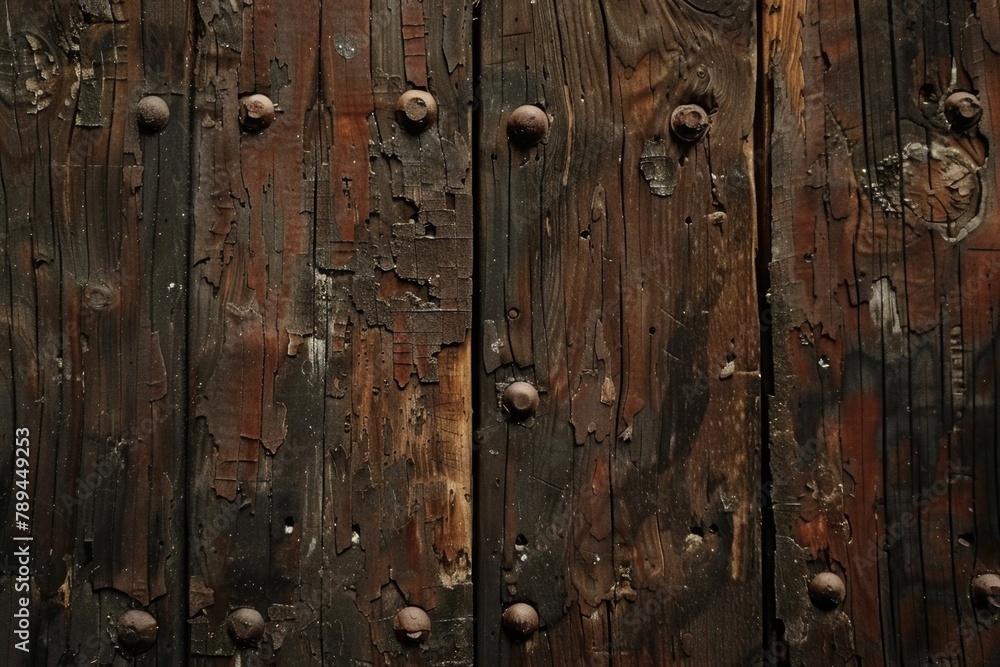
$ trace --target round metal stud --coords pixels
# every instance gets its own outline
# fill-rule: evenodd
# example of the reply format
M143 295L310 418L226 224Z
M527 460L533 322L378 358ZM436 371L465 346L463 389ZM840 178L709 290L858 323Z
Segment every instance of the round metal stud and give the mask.
M400 610L394 617L394 631L399 641L408 644L419 644L425 642L431 633L431 625L430 618L424 610L418 607L410 606Z
M163 98L153 95L141 98L136 107L136 120L141 132L152 134L163 130L169 121L170 117L170 112L169 107Z
M504 629L512 638L522 640L529 639L539 628L539 617L536 610L529 604L520 602L512 605L505 610L502 616L502 625Z
M504 389L501 400L502 409L513 418L517 420L524 420L534 415L540 404L540 397L535 387L525 381L518 381L510 384Z
M144 652L151 648L157 639L158 625L154 617L149 613L142 610L132 609L123 613L117 620L117 639L119 646L135 654Z
M528 147L536 145L544 139L548 132L549 126L549 119L545 112L539 107L532 105L523 105L513 110L508 119L508 136L513 143L523 147Z
M832 572L821 572L813 577L808 586L809 596L816 607L824 611L830 611L838 607L846 597L846 588L842 578Z
M944 102L944 112L949 122L954 129L965 130L975 125L981 118L983 111L981 103L977 96L965 91L953 92Z
M420 133L432 126L436 122L438 111L438 106L433 96L427 92L420 90L410 90L402 94L397 100L396 109L397 121L408 131L412 133Z
M228 629L233 639L237 644L245 646L254 645L264 637L265 623L261 614L252 608L240 608L232 612L228 618Z
M253 94L240 99L240 124L246 132L259 132L270 126L275 118L275 106L268 96L257 94Z
M677 138L686 142L695 142L701 139L707 131L710 123L709 115L701 106L694 104L685 104L675 108L671 115L670 122L672 131Z
M1000 576L992 573L985 573L976 576L972 581L972 601L978 608L985 609L994 612L1000 610Z

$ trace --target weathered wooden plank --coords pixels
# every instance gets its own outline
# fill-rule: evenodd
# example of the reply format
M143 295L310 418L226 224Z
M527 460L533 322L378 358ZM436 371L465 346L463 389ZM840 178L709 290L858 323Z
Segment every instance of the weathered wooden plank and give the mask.
M195 466L191 496L192 651L195 664L237 664L238 659L286 664L468 664L471 659L471 309L470 6L439 1L249 3L240 5L201 0L197 8L205 33L198 39L196 91L197 163L191 323ZM437 121L420 132L400 126L395 109L400 94L414 87L426 89L437 100ZM400 642L394 629L395 614L408 605L425 609L431 620L431 636L418 646ZM227 632L227 617L244 606L260 613L266 628L261 642L238 647ZM272 125L254 133L239 127L241 96L266 94L278 109Z
M996 451L996 256L1000 235L994 220L998 175L987 157L1000 117L989 102L997 96L996 5L970 2L809 3L792 1L776 4L764 24L766 64L773 93L771 212L774 223L772 279L776 391L771 421L777 542L777 616L783 623L792 665L825 665L830 663L980 665L1000 660L1000 647L991 604L976 606L970 597L974 576L997 571ZM846 600L829 611L809 602L808 583L820 572L833 572L846 585ZM980 123L949 111L956 92L975 92L984 112Z
M2 473L4 578L1 595L4 664L123 664L131 654L117 646L117 618L128 608L150 612L158 624L158 641L135 662L146 665L172 661L184 645L183 512L186 385L184 381L189 147L189 61L182 56L192 24L187 3L126 2L65 2L7 5L0 45L0 199L4 253L0 312L7 349L2 371ZM21 427L29 431L31 472L24 487L30 496L30 595L15 587L19 563L12 559L16 504L13 435ZM162 97L170 116L165 128L139 133L136 107L147 94ZM28 654L17 648L14 616L23 595L31 600Z
M755 64L755 7L750 2L556 2L537 0L506 0L481 6L480 238L478 260L482 345L478 363L477 664L741 664L760 651L758 332L754 271L756 231L752 164ZM516 108L526 103L543 109L551 124L547 138L537 146L508 141L508 122ZM537 608L543 628L528 642L512 642L501 629L501 614L512 602L526 602ZM669 129L673 110L683 104L698 104L711 116L711 129L701 141L684 142ZM504 412L502 393L513 381L528 381L541 395L537 412L521 421Z

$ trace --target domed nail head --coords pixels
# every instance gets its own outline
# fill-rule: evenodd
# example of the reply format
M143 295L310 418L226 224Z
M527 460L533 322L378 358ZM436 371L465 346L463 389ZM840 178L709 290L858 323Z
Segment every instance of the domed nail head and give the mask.
M523 105L513 110L508 119L508 137L515 144L522 147L530 147L536 145L542 141L548 133L549 125L549 119L545 112L537 106L531 105Z
M809 595L814 605L821 610L830 611L838 607L846 597L846 588L842 579L833 572L821 572L813 577L808 586Z
M944 103L944 112L953 129L961 131L972 127L979 122L983 112L981 103L977 96L965 91L959 91L948 96Z
M527 382L519 381L512 383L505 388L501 398L501 404L504 411L516 420L523 420L535 415L540 404L540 398L536 388Z
M436 101L432 95L422 90L411 90L402 94L397 100L396 109L397 122L409 132L416 134L422 132L430 127L437 121L438 107Z
M144 652L153 646L157 638L158 630L158 625L154 617L146 611L134 609L123 613L117 620L117 639L120 646L135 654Z
M263 639L265 628L265 623L261 614L252 608L240 608L230 614L228 620L228 629L235 643L244 646L251 646Z
M972 582L972 600L975 606L979 608L988 610L992 612L1000 611L1000 576L992 573L985 573L976 576Z
M259 94L253 94L240 99L240 124L246 132L259 132L270 126L275 118L275 107L272 101L267 96Z
M154 95L144 97L139 101L136 107L136 120L140 131L149 134L157 133L164 129L168 123L170 118L170 112L169 107L163 98Z
M521 602L512 605L505 610L502 616L502 625L504 629L513 639L526 640L535 634L539 626L539 617L536 610L529 604Z
M400 610L394 617L394 630L398 640L405 644L419 644L425 642L430 635L431 627L430 618L424 610L418 607L410 606Z
M693 104L687 104L676 107L672 113L670 121L673 134L682 141L692 143L701 139L707 131L710 123L708 114L701 106Z

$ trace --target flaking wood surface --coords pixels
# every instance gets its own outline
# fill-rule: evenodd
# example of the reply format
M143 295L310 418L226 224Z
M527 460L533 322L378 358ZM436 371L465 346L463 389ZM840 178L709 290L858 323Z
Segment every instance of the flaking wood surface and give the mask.
M194 664L244 664L253 658L276 664L467 665L471 660L471 358L472 240L470 8L461 2L400 0L379 4L333 1L227 3L202 0L197 5L194 119L194 205L190 324L193 470L189 484L191 652ZM427 88L439 103L438 123L420 135L404 131L393 118L397 96L413 87ZM226 629L227 613L238 607L253 607L265 617L267 631L259 648L234 648ZM393 616L408 603L426 609L433 625L429 641L407 648L393 634ZM240 132L239 97L252 93L268 95L279 109L271 127L257 134Z
M759 338L754 271L756 235L752 153L756 60L756 10L752 2L507 0L481 3L480 134L477 154L479 202L477 266L481 317L477 417L477 665L745 665L759 651L761 586L759 546ZM541 145L524 149L507 141L509 113L522 104L540 105L550 118L550 132ZM711 113L711 131L701 142L685 146L670 134L669 117L675 105L698 103ZM505 416L500 406L501 390L516 379L534 383L542 397L538 414L521 424ZM503 608L520 600L537 606L543 627L529 642L511 643L499 626Z
M776 393L771 418L777 546L777 616L783 625L785 652L793 665L990 665L1000 663L1000 637L990 609L976 610L969 598L973 576L1000 568L997 483L997 322L1000 233L996 210L1000 179L990 153L1000 126L1000 15L994 2L809 2L793 0L775 4L765 20L763 45L772 107L769 203L773 220L772 291ZM829 569L846 580L846 600L840 608L826 613L811 605L805 589L812 575ZM957 90L977 93L984 109L981 123L966 130L952 125L943 112L946 97Z
M147 608L159 621L159 640L136 664L172 664L184 649L184 478L186 391L184 378L189 156L190 61L186 56L194 18L186 3L60 1L41 3L5 3L0 38L0 241L0 347L7 351L0 361L0 498L3 571L0 575L0 664L126 664L115 648L115 621L125 609ZM15 511L14 428L30 430L31 619L29 653L16 651L13 615L23 594L13 588L19 563L14 559ZM134 110L139 99L148 93L162 96L173 117L164 131L151 137L138 134Z

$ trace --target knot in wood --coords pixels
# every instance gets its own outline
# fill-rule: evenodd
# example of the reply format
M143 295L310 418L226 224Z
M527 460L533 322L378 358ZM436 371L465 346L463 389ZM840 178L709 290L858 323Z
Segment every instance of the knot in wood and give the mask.
M275 106L268 96L260 94L254 94L240 99L240 124L246 132L259 132L270 126L275 119Z
M418 607L410 606L400 610L394 617L394 631L399 641L403 643L416 644L423 643L429 637L431 627L430 618L424 610Z
M542 141L548 133L549 125L549 118L542 109L533 105L522 105L513 110L508 119L508 137L515 144L524 147L528 147L536 145Z
M512 605L505 610L502 616L502 625L504 629L512 638L522 640L530 638L537 630L539 626L539 617L536 610L529 604L520 602Z
M993 612L1000 611L1000 576L993 573L984 573L975 577L972 582L972 602L976 607Z
M132 609L123 613L117 620L117 638L119 646L133 653L141 653L151 648L157 639L158 625L154 617L149 613L142 610Z
M540 398L536 388L527 382L519 381L510 384L504 389L501 400L502 409L513 418L517 420L526 419L534 415L540 404Z
M838 607L843 601L846 595L846 588L842 579L833 572L821 572L813 577L808 586L809 596L816 607L824 611L830 611Z
M265 624L262 615L256 610L249 608L241 608L232 612L228 619L228 627L230 634L235 642L240 645L247 646L257 643L264 636Z
M701 106L694 104L687 104L676 107L672 113L670 121L673 134L679 139L686 142L695 142L701 139L707 131L710 123L708 114Z
M944 113L953 129L961 131L973 127L981 118L983 111L981 103L978 97L971 93L963 91L953 93L947 97L944 103Z
M170 117L170 110L165 100L158 96L153 95L144 97L137 103L136 112L136 118L139 129L145 133L155 133L161 131L168 124Z
M438 110L437 103L433 96L423 90L412 90L404 93L398 98L396 106L397 122L411 133L419 133L429 128L436 122Z

